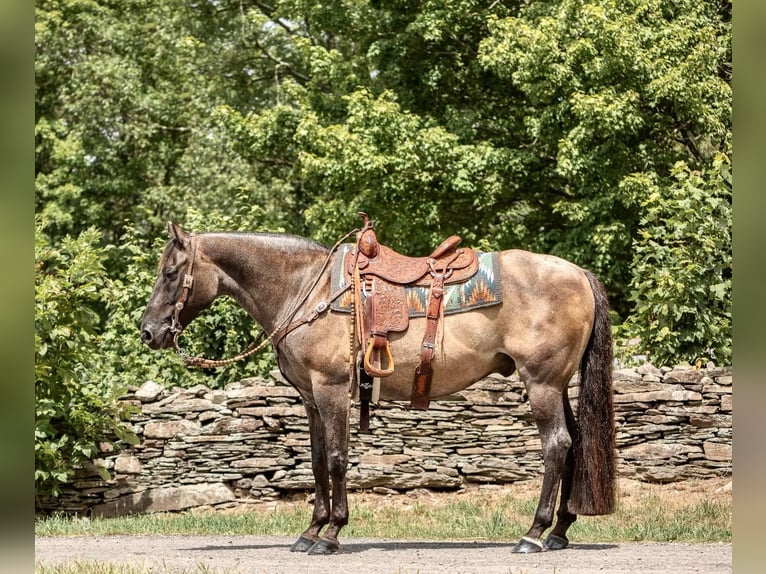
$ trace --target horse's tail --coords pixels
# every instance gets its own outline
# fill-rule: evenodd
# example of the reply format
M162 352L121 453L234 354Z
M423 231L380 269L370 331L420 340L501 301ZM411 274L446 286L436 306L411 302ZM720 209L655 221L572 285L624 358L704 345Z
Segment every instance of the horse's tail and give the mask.
M580 365L580 387L577 431L574 438L574 476L569 506L572 513L585 515L599 515L612 513L615 508L615 486L616 472L615 431L613 410L612 365L613 352L608 300L604 287L592 273L585 271L595 297L595 316L592 331Z

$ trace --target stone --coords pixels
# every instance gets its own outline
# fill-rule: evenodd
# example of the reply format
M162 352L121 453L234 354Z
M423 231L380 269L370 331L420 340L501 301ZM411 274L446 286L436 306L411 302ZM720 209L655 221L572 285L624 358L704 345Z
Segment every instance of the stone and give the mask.
M659 382L652 382L640 378L637 380L618 380L613 382L613 388L615 393L626 394L653 392L665 390L667 386Z
M662 372L660 369L649 363L645 363L636 368L636 373L643 377L648 375L660 378L662 377Z
M199 384L184 390L182 394L188 397L203 397L207 394L210 393L211 389L205 385Z
M613 372L613 381L624 381L637 383L641 382L642 378L635 370L631 369L618 369Z
M656 442L651 442L622 449L621 454L625 459L643 459L662 460L692 452L700 452L700 448L680 444Z
M189 413L212 410L217 410L221 407L208 400L200 398L190 398L186 399L175 396L173 401L160 405L149 404L144 407L144 414L174 413Z
M731 444L727 444L714 442L704 442L703 447L705 456L708 460L715 461L731 462L732 458L732 448Z
M242 469L253 469L262 472L268 470L276 470L282 466L276 458L268 457L253 457L245 459L236 460L231 463L231 468Z
M224 403L227 399L227 395L224 391L218 390L214 390L203 395L203 398L210 401L214 404L218 405Z
M393 466L409 462L412 458L408 455L390 454L392 455L372 454L363 454L360 458L360 464L379 466Z
M124 454L117 457L114 462L114 472L117 474L140 474L142 471L142 465L137 457L130 455L124 455Z
M683 471L677 467L669 466L654 466L640 469L638 473L638 478L646 482L661 483L661 484L683 480L685 477Z
M150 380L148 380L137 389L134 396L143 403L154 402L165 390L165 386Z
M667 383L673 383L677 382L682 383L699 383L704 377L708 376L707 371L698 369L685 369L683 370L673 370L665 375L664 380Z
M178 511L205 505L212 505L234 501L235 497L233 491L225 485L219 484L195 484L172 487L160 487L124 496L93 507L93 516L109 518L128 514Z
M276 417L305 417L305 409L301 406L290 406L286 407L249 407L239 409L240 415L243 415L257 417L267 417L271 418Z
M698 415L694 414L689 417L689 424L696 427L703 428L730 428L732 425L732 415L705 415L707 414Z
M228 417L217 419L206 432L215 435L241 433L251 433L256 431L264 426L264 421L252 418Z
M122 451L103 449L99 463L112 472L113 480L104 481L91 463L67 486L58 499L40 507L77 513L97 508L99 513L150 512L160 509L213 509L279 499L295 491L314 491L309 434L304 408L295 389L261 377L254 377L213 391L202 385L191 389L144 387L145 399L159 390L153 400L139 401L134 389L122 399L140 409L130 420L141 442ZM492 487L507 482L538 479L543 469L540 440L526 397L524 386L515 374L509 377L494 376L481 380L447 401L435 399L427 412L410 412L407 402L382 402L373 408L370 433L358 432L358 403L351 408L349 488L373 488L381 492L429 489L459 490L478 485ZM662 483L731 474L732 368L696 369L690 366L658 368L646 365L615 371L614 392L619 476ZM568 392L576 413L580 388L573 377Z
M200 427L198 423L184 419L178 420L151 422L147 423L144 428L143 435L145 438L160 439L165 439L172 438L179 434L188 435L200 433Z

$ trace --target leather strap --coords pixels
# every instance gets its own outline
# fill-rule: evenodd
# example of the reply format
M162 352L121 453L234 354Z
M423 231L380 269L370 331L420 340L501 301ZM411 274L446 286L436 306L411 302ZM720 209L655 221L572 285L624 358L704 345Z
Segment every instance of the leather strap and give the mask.
M427 410L430 402L429 396L433 371L431 363L435 353L436 340L439 322L443 309L443 299L445 275L444 271L438 271L434 273L426 315L426 327L421 349L421 359L415 370L411 401L411 408L419 410Z
M284 337L292 331L303 325L310 323L330 308L330 304L352 286L346 285L331 295L328 301L322 301L307 314L295 321L277 330L271 337L274 346L278 345Z
M193 275L193 268L196 255L196 250L197 244L193 234L189 234L189 241L191 250L191 254L186 272L184 276L182 287L182 291L174 306L174 311L171 322L171 330L174 335L174 344L178 349L177 340L178 336L184 328L181 325L179 317L181 312L184 308L193 285L194 280Z
M359 387L360 409L360 419L359 424L360 431L365 432L369 430L370 416L370 403L372 399L373 391L373 377L365 371L366 370L360 366L359 371Z

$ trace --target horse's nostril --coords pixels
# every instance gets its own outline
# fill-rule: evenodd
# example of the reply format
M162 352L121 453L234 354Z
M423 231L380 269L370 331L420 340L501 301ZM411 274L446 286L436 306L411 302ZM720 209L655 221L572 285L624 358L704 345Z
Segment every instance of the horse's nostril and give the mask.
M150 343L153 339L152 333L148 330L144 328L141 332L141 338L142 342L146 343Z

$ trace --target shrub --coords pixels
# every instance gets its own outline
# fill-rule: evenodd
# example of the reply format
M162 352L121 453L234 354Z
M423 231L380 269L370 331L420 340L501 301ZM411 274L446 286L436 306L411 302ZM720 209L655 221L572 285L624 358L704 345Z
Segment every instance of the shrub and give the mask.
M719 153L708 170L694 172L683 161L676 164L672 172L674 180L670 186L650 185L638 236L634 241L633 272L629 298L635 305L632 314L622 327L622 336L640 338L639 348L647 354L655 365L674 364L684 359L692 363L713 359L719 364L730 364L732 356L731 340L731 288L732 266L731 239L731 197L730 162L727 156Z
M100 320L99 311L104 285L108 283L101 261L104 253L96 246L101 234L91 227L76 238L66 237L56 247L50 243L44 231L45 223L40 218L36 222L35 252L35 374L36 414L35 437L35 487L37 496L58 496L61 484L71 479L77 469L96 458L99 452L99 442L136 442L136 437L123 421L129 414L129 407L116 401L124 389L104 382L93 376L94 366L99 360L98 351ZM106 469L99 468L103 478L109 478Z

